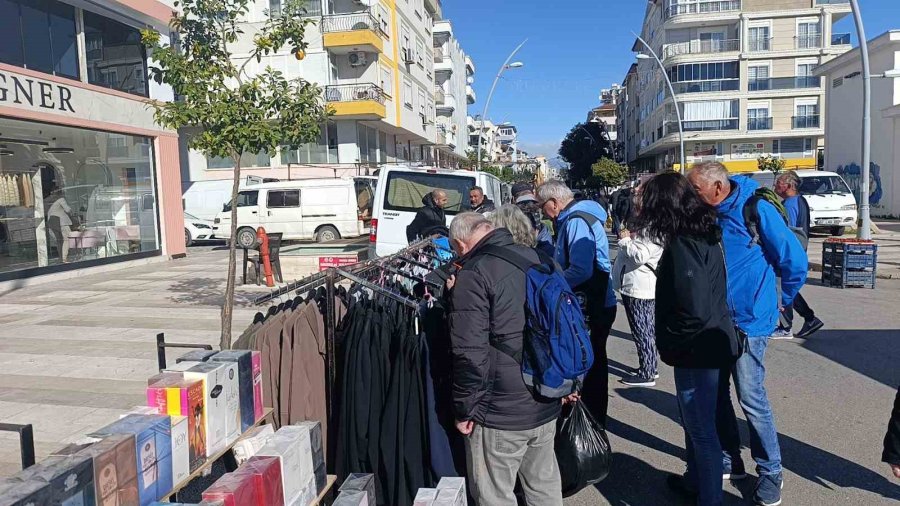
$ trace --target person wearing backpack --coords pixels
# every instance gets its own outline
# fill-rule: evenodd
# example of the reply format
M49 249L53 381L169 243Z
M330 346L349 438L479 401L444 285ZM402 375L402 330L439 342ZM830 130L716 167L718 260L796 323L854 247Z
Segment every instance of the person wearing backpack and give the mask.
M619 233L618 252L612 271L612 283L621 296L637 351L640 367L629 377L624 378L619 381L628 386L651 387L656 385L656 380L659 376L658 371L657 350L655 342L655 301L657 265L663 252L662 246L642 230L634 231L624 229ZM638 216L641 211L642 187L635 190L635 212Z
M608 337L616 317L617 299L608 278L611 268L608 240L604 226L608 214L593 200L576 201L573 192L561 181L553 180L545 183L537 189L537 196L542 212L555 221L556 239L555 259L562 269L564 277L573 291L584 300L584 310L590 331L594 354L594 366L586 378L582 391L583 400L594 418L605 427L608 408L608 358L606 348Z
M737 361L732 372L739 402L748 422L751 434L750 444L751 454L756 462L758 478L753 499L760 506L780 505L783 476L777 429L765 386L765 370L764 359L769 337L776 328L779 317L779 305L775 277L780 277L781 306L789 306L805 282L808 269L808 258L799 241L775 206L763 199L754 199L758 223L758 239L747 226L745 205L755 194L760 185L747 176L730 178L726 168L718 162L705 162L694 165L688 175L689 180L704 202L716 208L722 232L728 278L728 300L734 322L748 338L748 349ZM740 439L736 416L729 403L719 403L720 414L723 418L719 435L723 445L723 478L736 479L746 477L740 455Z
M717 409L720 403L728 403L727 380L731 368L741 351L741 345L733 323L727 301L727 277L719 227L715 210L701 201L684 176L677 173L665 173L653 177L644 184L640 211L633 222L648 239L664 248L657 268L655 325L657 343L661 360L674 368L676 394L686 441L686 471L684 475L669 475L669 486L696 499L700 506L721 505L723 500L722 481L722 450L716 428Z
M466 436L468 479L475 502L480 505L516 505L514 489L518 475L528 504L562 506L561 480L554 449L556 422L561 410L560 398L541 397L526 386L522 367L515 357L523 354L526 314L527 277L525 272L504 258L514 255L534 264L541 263L538 253L533 249L515 244L509 230L496 228L481 214L466 212L455 216L450 228L451 244L460 257L455 262L459 268L449 296L449 321L452 361L452 397L457 429ZM490 253L499 249L500 256Z
M807 239L804 250L806 248L810 231L810 209L806 199L799 193L800 177L793 171L788 171L779 175L776 180L774 190L783 201L788 224L797 235ZM791 304L782 308L782 323L771 337L775 339L788 339L792 337L793 314L795 309L804 318L804 323L796 337L807 338L822 328L825 324L816 315L799 291Z

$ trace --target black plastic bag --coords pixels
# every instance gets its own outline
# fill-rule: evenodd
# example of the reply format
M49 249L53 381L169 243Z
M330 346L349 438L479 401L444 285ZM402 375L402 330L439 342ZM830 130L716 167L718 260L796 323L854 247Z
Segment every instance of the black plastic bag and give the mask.
M586 487L602 481L609 474L611 459L611 447L604 429L589 413L583 402L579 401L575 403L567 416L560 418L557 425L557 433L555 439L555 451L561 475L563 497L571 496Z

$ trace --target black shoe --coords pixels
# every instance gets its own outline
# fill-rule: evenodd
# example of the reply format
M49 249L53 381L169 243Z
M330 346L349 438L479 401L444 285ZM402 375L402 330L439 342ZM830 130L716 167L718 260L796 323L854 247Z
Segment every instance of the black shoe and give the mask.
M689 499L695 499L698 495L698 491L693 489L688 483L684 476L677 474L671 473L666 477L666 482L669 488L675 492Z
M810 336L814 333L822 328L824 324L818 317L814 317L811 319L805 321L800 331L796 337L801 338L806 338Z
M736 461L732 462L731 466L727 467L723 470L723 481L733 481L746 479L748 476L742 461Z
M644 377L637 375L633 375L629 377L618 380L621 383L628 386L645 387L652 387L656 385L656 381L651 377Z

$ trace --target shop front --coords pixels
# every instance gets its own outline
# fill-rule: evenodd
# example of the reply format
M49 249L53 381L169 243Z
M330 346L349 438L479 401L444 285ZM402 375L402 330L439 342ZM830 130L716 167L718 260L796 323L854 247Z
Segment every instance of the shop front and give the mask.
M9 45L23 40L21 47L0 51L0 282L142 258L181 255L184 251L177 134L157 128L146 99L168 99L166 90L146 82L146 60L136 26L163 22L132 7L104 1L109 8L120 7L118 14L96 6L97 13L53 0L46 2L49 44L8 31L0 34L0 43ZM5 2L0 13L20 20L10 30L22 29L41 16L28 2ZM50 64L42 67L36 55L48 50ZM68 47L59 45L70 34Z

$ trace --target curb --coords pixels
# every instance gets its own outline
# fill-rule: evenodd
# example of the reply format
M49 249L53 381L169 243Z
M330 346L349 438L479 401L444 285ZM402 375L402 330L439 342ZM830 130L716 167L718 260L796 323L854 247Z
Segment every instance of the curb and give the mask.
M900 273L888 273L876 272L876 279L900 279ZM809 270L816 272L822 272L822 264L817 262L809 261Z

